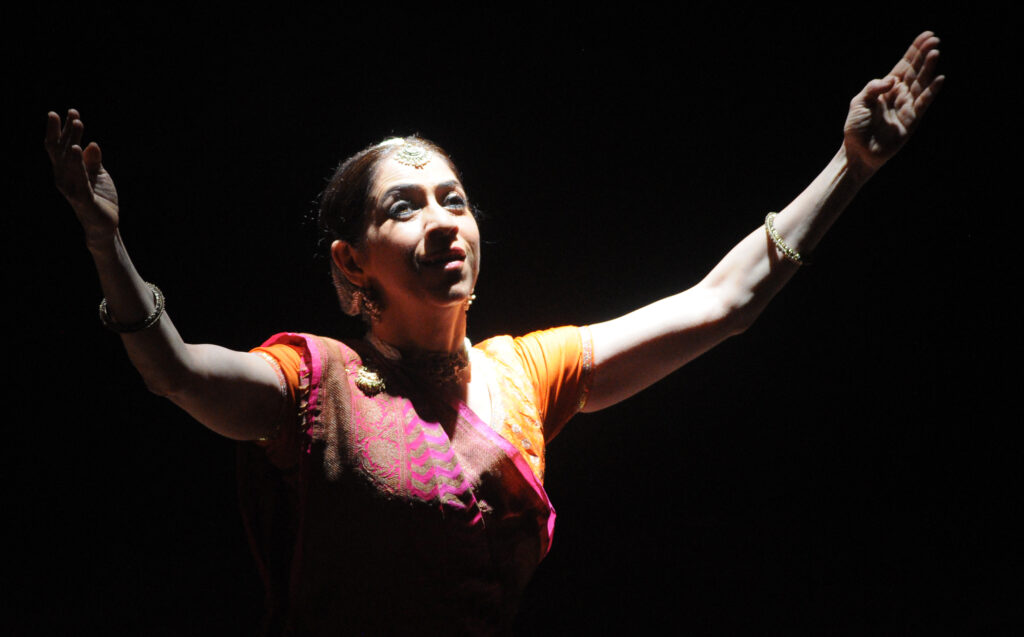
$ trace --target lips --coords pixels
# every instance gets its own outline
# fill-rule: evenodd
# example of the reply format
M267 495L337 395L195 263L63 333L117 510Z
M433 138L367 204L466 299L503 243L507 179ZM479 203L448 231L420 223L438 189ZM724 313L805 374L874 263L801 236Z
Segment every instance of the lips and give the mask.
M436 252L419 259L419 264L430 267L445 267L450 265L454 266L460 263L466 259L466 251L458 247L440 252Z

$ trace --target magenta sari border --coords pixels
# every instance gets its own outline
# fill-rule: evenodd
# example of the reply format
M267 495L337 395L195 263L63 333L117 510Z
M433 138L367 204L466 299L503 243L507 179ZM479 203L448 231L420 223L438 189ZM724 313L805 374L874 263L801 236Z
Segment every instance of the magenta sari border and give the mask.
M308 400L309 409L307 413L306 424L310 428L316 420L319 413L319 388L323 369L322 360L323 356L316 338L308 334L286 332L273 335L261 347L265 347L275 344L284 343L297 345L301 343L309 353L310 365L309 395Z
M549 512L547 523L548 540L544 553L545 557L550 550L553 536L556 514L555 510L543 486L537 479L533 472L517 449L508 441L480 419L465 403L460 403L459 413L471 426L497 446L512 460L514 465L527 482L547 505Z

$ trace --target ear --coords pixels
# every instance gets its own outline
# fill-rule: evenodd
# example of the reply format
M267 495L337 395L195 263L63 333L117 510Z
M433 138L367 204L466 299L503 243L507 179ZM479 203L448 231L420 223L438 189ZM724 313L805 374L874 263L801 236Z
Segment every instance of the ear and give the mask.
M330 251L333 262L350 283L360 288L365 287L367 277L365 273L358 263L361 259L357 249L347 242L340 240L336 240L332 242Z

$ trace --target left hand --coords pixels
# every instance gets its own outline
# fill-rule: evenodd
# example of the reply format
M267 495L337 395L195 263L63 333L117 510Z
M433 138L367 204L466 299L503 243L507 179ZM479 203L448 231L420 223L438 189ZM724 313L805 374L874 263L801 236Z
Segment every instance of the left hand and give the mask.
M48 113L44 145L49 155L53 168L55 185L71 205L85 232L87 245L107 245L116 232L119 222L119 210L117 192L112 179L102 164L102 153L95 141L82 149L81 142L84 126L77 109L69 109L67 117L62 128L60 116L54 112Z
M944 76L934 76L939 56L939 40L931 31L925 31L916 38L902 58L885 78L873 80L852 100L844 129L844 145L849 160L871 173L877 170L906 143L942 86Z

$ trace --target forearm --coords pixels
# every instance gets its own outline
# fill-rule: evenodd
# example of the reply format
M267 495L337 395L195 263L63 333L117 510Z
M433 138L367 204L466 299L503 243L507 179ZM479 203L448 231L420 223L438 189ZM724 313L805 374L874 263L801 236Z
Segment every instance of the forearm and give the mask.
M234 351L210 344L188 344L183 341L166 312L153 327L139 331L120 334L129 356L150 390L168 398L210 429L229 438L246 440L270 434L280 415L283 399L276 375L267 363L254 354ZM108 240L88 240L111 317L120 324L138 323L151 314L155 307L152 291L134 268L119 234L115 232Z
M89 237L87 244L95 264L110 317L119 324L128 325L140 322L152 313L155 307L153 293L135 269L119 233L116 229L112 234L100 239ZM152 328L136 332L122 333L121 337L130 358L149 388L160 395L169 395L180 385L184 384L188 368L189 351L166 312Z
M256 354L234 351L212 345L184 343L167 314L159 311L153 291L136 271L119 233L120 214L117 193L112 179L102 164L102 153L97 143L90 143L84 150L79 146L84 125L75 109L69 109L64 126L56 113L48 113L45 146L53 164L56 186L69 202L85 233L86 244L93 258L105 299L105 321L129 330L118 330L130 358L151 391L170 399L212 430L232 438L249 439L267 435L273 430L286 403L280 380L271 365Z
M786 258L762 226L743 239L720 261L700 284L719 296L726 311L733 315L727 320L741 330L750 325L797 270L799 266ZM774 228L787 245L803 257L810 254L870 176L870 172L849 162L843 146L810 185L774 218Z
M592 326L596 372L588 410L597 410L618 402L652 384L731 336L745 330L800 267L784 257L761 226L738 243L699 284L676 295L663 299L617 319ZM801 253L810 253L868 177L850 169L845 153L841 150L811 184L775 218L775 228L790 247Z
M775 240L761 226L745 238L695 287L614 320L592 326L595 378L588 406L595 409L610 405L649 385L730 336L746 329L797 270L794 253L787 254L776 244L780 240L802 257L812 251L869 177L904 145L944 82L943 76L935 76L938 39L928 30L918 36L887 77L869 82L851 101L844 129L843 145L818 177L774 219Z

